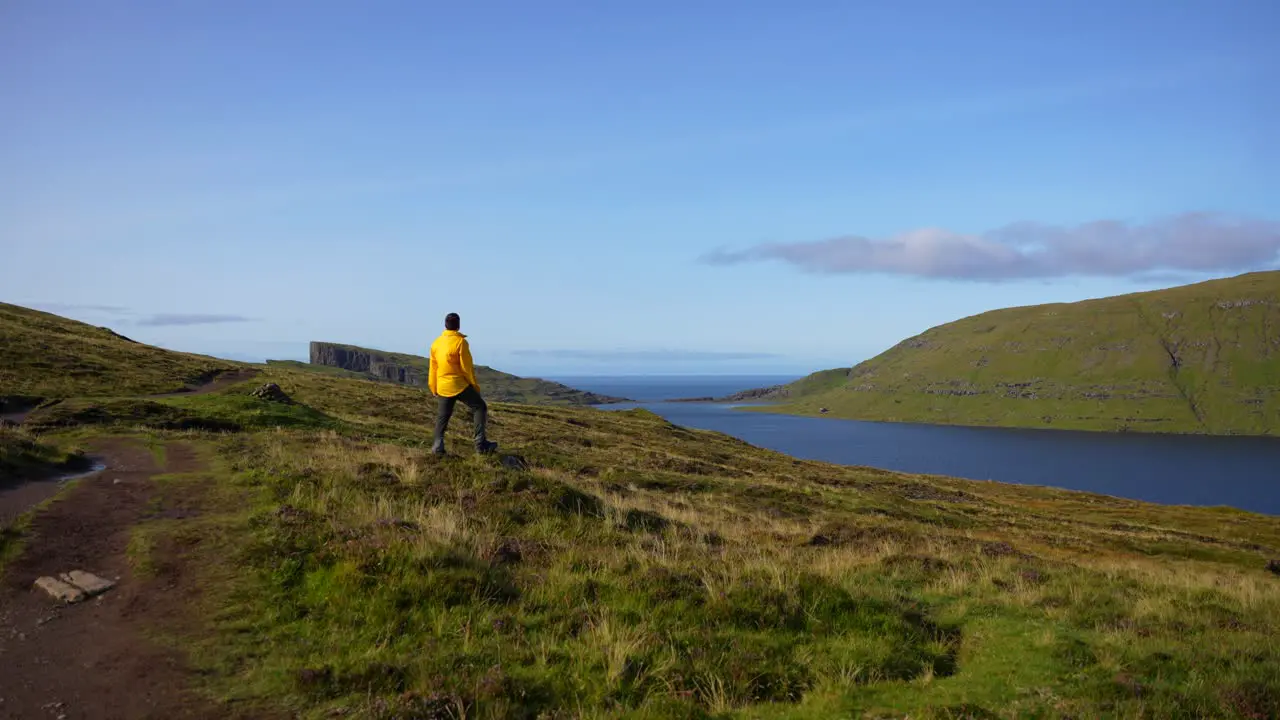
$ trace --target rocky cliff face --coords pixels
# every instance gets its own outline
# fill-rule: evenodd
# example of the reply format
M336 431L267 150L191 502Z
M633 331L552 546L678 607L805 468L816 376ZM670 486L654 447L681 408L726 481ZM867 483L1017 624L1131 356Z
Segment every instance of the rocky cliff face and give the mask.
M426 386L428 367L424 358L418 363L413 362L410 357L382 353L367 349L322 342L310 342L310 363L341 368L351 371L365 373L393 382L417 386Z

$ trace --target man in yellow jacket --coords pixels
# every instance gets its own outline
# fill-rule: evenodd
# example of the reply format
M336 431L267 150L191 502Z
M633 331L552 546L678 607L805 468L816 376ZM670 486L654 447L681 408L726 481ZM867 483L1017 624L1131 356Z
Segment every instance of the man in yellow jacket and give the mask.
M470 407L473 413L475 450L479 453L486 454L495 451L497 444L486 439L487 405L480 393L479 384L475 376L471 353L466 336L460 332L460 317L455 313L449 313L445 319L445 330L432 344L429 355L429 389L437 398L437 414L432 452L438 455L445 455L444 437L456 403L460 401Z

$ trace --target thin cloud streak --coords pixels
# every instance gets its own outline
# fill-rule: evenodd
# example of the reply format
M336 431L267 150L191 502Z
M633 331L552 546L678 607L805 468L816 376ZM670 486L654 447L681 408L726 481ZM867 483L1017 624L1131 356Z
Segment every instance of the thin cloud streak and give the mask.
M252 322L252 318L238 315L216 314L156 314L140 320L136 324L143 326L183 326L213 324Z
M128 315L132 313L130 309L119 306L88 304L80 304L52 302L50 303L35 303L31 305L32 308L52 313L92 312L116 315Z
M658 362L693 361L703 361L718 362L725 361L775 359L781 356L772 353L699 351L681 350L602 350L550 349L544 350L525 349L511 351L513 355L524 357L538 357L564 360L617 361L654 361Z
M764 244L741 250L715 250L701 257L701 262L713 265L732 265L751 262L780 261L813 273L844 274L885 274L926 278L996 282L1012 280L1078 276L1131 277L1160 273L1197 273L1269 269L1280 263L1280 223L1266 220L1231 219L1204 213L1186 213L1136 225L1107 219L1065 228L1024 221L979 235L964 234L936 228L918 229L884 239L850 236L810 242Z

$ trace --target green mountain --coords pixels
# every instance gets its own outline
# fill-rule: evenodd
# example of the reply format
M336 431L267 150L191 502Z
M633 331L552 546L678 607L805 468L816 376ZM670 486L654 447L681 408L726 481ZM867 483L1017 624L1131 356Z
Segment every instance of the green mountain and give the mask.
M378 350L343 344L313 341L310 345L310 366L320 371L341 371L368 378L421 387L427 387L429 359L421 356ZM476 376L487 399L504 402L562 405L594 405L625 402L625 399L578 390L562 384L536 378L526 378L499 371L487 366L476 365Z
M0 513L0 633L8 645L3 675L6 717L46 717L52 698L74 698L75 708L118 707L128 716L246 718L621 718L635 720L854 718L1260 718L1280 716L1280 525L1276 518L1224 508L1174 507L1048 488L905 474L799 460L716 433L678 427L649 412L491 403L492 432L504 455L470 456L468 422L452 424L446 459L430 455L431 415L423 390L330 369L272 363L177 396L115 394L47 404L0 433L0 511L15 507L28 473L54 472L85 452L109 469L58 487L56 497ZM127 345L80 324L25 323L3 336L32 356L8 349L0 394L82 365L72 354L49 366L46 344L85 343L102 392L115 378L152 392L203 368L204 359ZM101 600L53 609L36 582L74 569L106 574L119 585ZM140 683L151 690L137 699L111 690ZM137 662L100 663L102 647ZM285 396L254 394L266 382L277 384Z
M1176 288L1073 303L1012 308L981 314L928 330L851 369L823 371L795 384L754 394L758 398L784 402L767 410L831 416L866 420L1119 431L1271 435L1280 434L1280 272L1263 272Z

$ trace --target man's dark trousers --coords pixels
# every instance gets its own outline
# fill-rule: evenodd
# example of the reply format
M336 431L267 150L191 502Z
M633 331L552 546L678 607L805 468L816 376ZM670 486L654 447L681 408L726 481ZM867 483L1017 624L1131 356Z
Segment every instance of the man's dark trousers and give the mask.
M473 413L475 447L480 451L486 444L487 404L475 386L469 385L460 394L450 397L438 397L437 402L437 415L432 452L445 453L444 437L457 401L469 406Z

